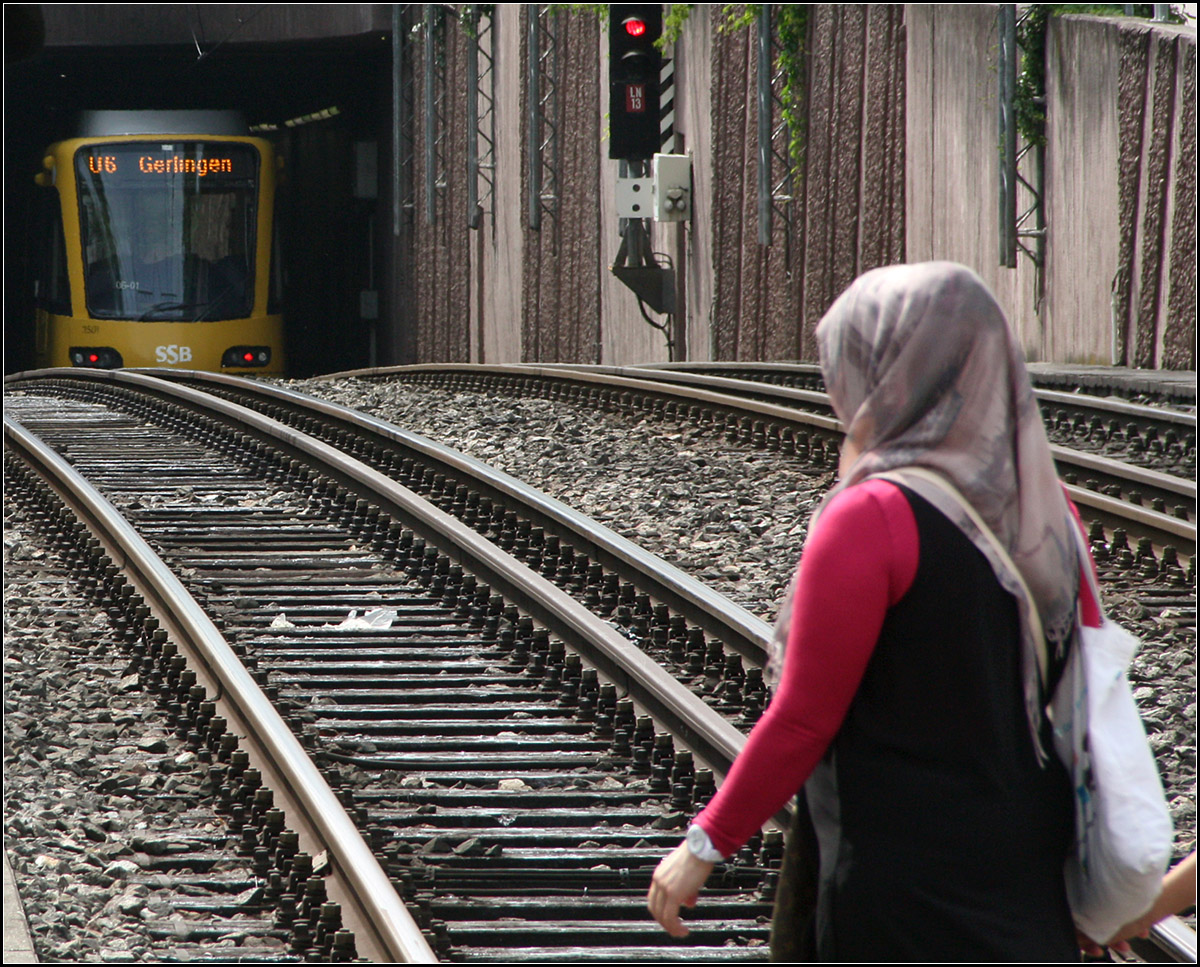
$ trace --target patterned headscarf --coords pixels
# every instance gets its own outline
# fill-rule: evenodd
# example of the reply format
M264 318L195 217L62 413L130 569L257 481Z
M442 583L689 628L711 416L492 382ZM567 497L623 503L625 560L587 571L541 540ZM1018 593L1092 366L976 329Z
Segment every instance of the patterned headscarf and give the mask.
M833 304L816 329L827 392L849 440L861 453L822 505L843 489L877 473L919 466L940 474L958 489L1004 546L1023 577L1041 619L1045 641L1036 641L1023 619L1022 667L1026 707L1036 747L1047 685L1044 679L1047 649L1061 656L1069 643L1074 623L1079 576L1073 519L1061 488L1021 352L996 301L979 277L965 266L944 262L890 266L865 273ZM915 477L905 483L940 510L964 532L991 563L1000 583L1016 597L1023 614L1030 605L1010 572L955 501L937 487ZM777 674L789 629L791 592L776 629L771 666Z

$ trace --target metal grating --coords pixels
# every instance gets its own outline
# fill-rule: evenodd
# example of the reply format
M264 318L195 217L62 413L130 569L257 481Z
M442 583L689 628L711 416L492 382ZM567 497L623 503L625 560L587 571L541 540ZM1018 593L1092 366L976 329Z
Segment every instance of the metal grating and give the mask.
M559 79L561 75L560 47L558 41L559 16L553 5L529 5L527 16L527 82L529 187L528 206L529 228L540 231L543 213L554 216L558 209L560 185L559 106Z
M780 43L770 4L763 4L760 9L757 29L758 61L757 105L758 109L758 185L759 245L771 245L776 217L784 225L784 243L790 252L793 230L792 203L794 199L794 172L790 151L791 129L783 117L782 93L784 86L783 69L778 67Z
M472 125L472 135L468 140L467 220L469 229L481 228L484 215L493 214L495 185L495 71L495 33L492 12L483 5L468 5L468 13L471 33L467 47L467 82L468 116ZM493 220L492 228L494 236L495 225Z
M998 85L999 135L1001 155L999 193L999 223L998 227L1000 266L1016 268L1018 250L1035 265L1035 307L1039 307L1044 294L1045 246L1046 227L1044 201L1044 181L1045 159L1044 139L1035 139L1020 146L1015 105L1017 79L1021 50L1017 41L1017 28L1030 14L1029 8L1018 14L1017 4L1000 4L997 11L998 43ZM1044 92L1037 98L1044 107ZM1028 201L1022 209L1021 195Z
M424 4L422 25L424 50L423 67L424 95L424 182L425 222L430 225L436 224L438 199L446 191L446 122L447 88L445 48L446 44L446 7L441 4Z

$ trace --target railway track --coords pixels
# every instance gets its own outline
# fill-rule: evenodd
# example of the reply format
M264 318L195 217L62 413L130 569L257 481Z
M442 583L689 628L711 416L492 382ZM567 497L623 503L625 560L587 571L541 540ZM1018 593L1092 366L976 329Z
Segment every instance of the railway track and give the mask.
M42 962L223 962L287 963L322 957L322 947L304 947L314 936L284 929L272 914L281 902L296 914L296 897L305 894L301 866L314 862L295 831L279 826L278 801L249 821L237 780L260 776L243 751L208 747L205 721L220 730L221 741L233 739L214 701L192 706L170 701L169 667L140 668L136 598L126 607L116 605L107 566L97 569L92 547L74 540L75 521L59 496L9 451L5 476L5 545L6 842ZM354 959L353 933L335 930L327 955L343 961ZM262 811L267 790L258 789L250 809ZM289 858L287 878L272 866Z
M640 914L648 876L698 798L713 790L712 768L723 771L742 740L740 734L661 671L610 625L591 616L534 573L524 588L500 573L501 552L484 546L469 567L522 608L483 588L429 542L401 529L396 551L363 533L371 514L355 519L345 503L312 519L312 500L274 499L288 488L251 478L237 434L272 422L242 411L240 429L224 431L197 415L165 417L145 401L88 387L72 401L43 385L33 395L10 395L9 406L103 486L191 587L269 692L277 693L291 729L309 745L408 901L434 950L453 959L678 959L761 959L778 836L731 867L721 899L693 931L700 948L674 946ZM338 627L337 617L368 607L392 621L387 631ZM485 544L433 509L431 515L464 545ZM174 421L192 442L161 434L155 421ZM686 746L655 726L649 708L687 740ZM405 561L403 577L380 572L387 558ZM338 474L372 475L343 457ZM299 435L279 429L296 449ZM591 651L586 665L574 648Z
M206 532L213 533L212 521L224 521L216 531L224 537L209 548L187 531L175 532L159 518L163 511L151 488L146 520L155 542L164 545L218 615L218 623L238 631L231 637L250 651L259 673L283 699L293 730L310 738L328 768L336 768L341 796L368 817L368 835L393 879L401 882L432 947L454 959L509 959L512 949L472 947L472 938L507 936L532 959L594 959L697 956L696 949L647 946L663 941L655 930L636 930L627 950L613 952L614 930L629 917L640 918L644 881L663 850L678 838L677 825L710 790L711 774L687 764L689 748L671 756L636 709L595 692L594 708L586 713L580 760L568 789L551 794L560 773L539 773L534 763L546 759L546 750L506 732L529 732L538 704L560 706L562 696L585 677L546 634L532 640L526 655L518 642L489 654L476 628L453 645L478 651L484 667L468 666L458 681L449 672L450 653L436 649L422 656L394 647L395 633L353 632L353 648L344 648L349 629L325 628L354 606L398 611L371 580L330 605L315 605L311 577L303 594L287 595L284 583L259 593L214 570L214 560L239 561L232 548L261 540L261 532L248 526L239 532L235 519L240 509L227 503L212 507ZM700 687L723 714L748 724L755 716L755 701L741 662L746 643L713 653L706 646L702 658L686 646L687 635L671 635L672 614L658 613L647 591L618 591L608 609L631 637L671 658L676 675ZM710 915L729 917L715 925L699 924L693 938L718 944L737 934L745 945L719 951L721 958L761 957L761 924L771 888L770 868L779 844L770 836L755 855L744 855L725 887L733 905L707 908ZM412 733L463 734L476 729L478 676L495 674L482 691L505 692L520 706L503 712L520 727L497 729L494 716L484 746L502 754L494 763L479 757L477 772L448 781L447 763L462 756L463 746L449 737L445 751L408 751ZM419 582L438 589L433 598L444 606L456 578L451 563L435 564L427 548L411 566ZM589 829L590 839L570 841L572 798L596 798L598 790L606 796L602 812L612 815ZM299 402L265 386L237 393L256 407L297 423ZM287 442L288 456L274 460L274 477L296 472L297 432L276 426L272 435ZM590 878L587 902L547 899L550 885ZM530 527L513 544L526 555L528 538L554 517L553 509L520 509ZM295 578L295 569L257 550L233 567L242 576L252 560L256 570L271 567ZM435 499L464 515L470 497L443 483L434 487ZM382 707L401 701L417 703L407 724L384 725ZM497 932L494 921L468 919L478 914L482 901L458 898L456 890L487 898L493 916L513 925ZM514 892L515 879L498 860L519 858L536 872ZM350 444L345 414L339 414L334 425L320 431L328 438ZM543 551L536 566L567 584L578 583L559 562L550 568ZM446 692L468 694L467 711L440 712ZM313 551L313 534L292 535L291 560ZM241 512L278 530L281 522L266 516L261 500ZM353 768L382 776L406 772L406 784L367 781ZM388 464L367 440L350 443L370 462ZM316 503L342 506L337 516L352 520L347 492L337 500L316 497ZM618 775L587 770L597 761L619 764ZM633 805L655 786L660 797L656 806ZM490 618L497 618L491 594L487 608L478 593L472 599ZM681 776L692 774L691 789L675 775L678 760L685 761ZM721 753L709 749L707 761L721 771ZM334 553L338 574L344 574L351 561ZM825 459L835 458L836 450L809 446ZM160 494L174 494L179 487L164 479ZM497 625L514 624L505 605ZM531 799L538 803L536 821L526 815ZM361 531L353 535L351 546L369 543ZM401 679L413 687L401 693L391 687ZM623 867L611 867L614 856L633 860ZM243 426L256 425L252 414L239 414ZM560 554L572 538L551 543ZM619 836L613 833L617 817L627 829ZM570 729L553 723L546 727L551 734ZM507 759L506 742L522 748ZM421 702L421 680L433 681ZM731 628L726 637L736 641L743 632ZM502 489L512 484L491 480L489 487ZM401 819L417 821L400 833ZM522 681L535 696L520 696ZM639 704L649 705L658 699L639 696ZM562 520L551 527L566 537ZM63 430L67 441L80 429ZM362 650L371 652L371 661L361 661ZM341 470L342 488L351 481ZM602 554L619 556L610 545ZM567 856L556 866L549 857ZM566 717L578 727L578 713ZM231 387L220 387L227 396L235 395ZM230 445L210 438L222 450ZM376 427L380 440L390 435ZM747 639L763 634L760 626Z
M1128 489L1137 488L1137 475L1080 458L1086 454L1191 480L1196 475L1194 393L1190 409L1143 405L1116 398L1039 387L1034 390L1062 472L1087 479L1094 473L1100 477L1090 484L1093 490L1122 483L1123 476L1132 476ZM693 386L724 386L732 394L832 414L818 366L799 364L732 367L712 364L674 367L629 367L611 372ZM1178 490L1169 480L1147 485L1158 492L1141 494L1147 504L1161 498L1172 514L1180 496L1195 501L1194 491Z
M1068 485L1076 488L1077 503L1089 503L1111 526L1121 526L1107 502L1088 495L1103 495L1195 524L1196 420L1194 412L1132 403L1119 399L1041 388L1035 390L1060 474ZM833 415L818 367L801 364L731 367L714 364L682 367L633 367L607 370L616 374L659 379L678 385L721 389L735 395ZM1160 539L1170 542L1173 529L1150 517L1145 524L1159 531Z
M269 703L241 659L163 561L104 496L75 474L68 462L20 424L5 417L6 450L50 483L52 496L42 496L43 513L66 534L64 547L75 545L75 575L110 613L118 638L148 689L170 695L176 728L190 739L193 749L216 759L211 776L260 875L280 877L279 903L299 922L314 908L310 936L292 934L293 945L304 954L322 916L320 944L329 955L336 943L343 956L355 949L341 929L344 910L361 952L372 959L420 960L427 947L342 806L285 723ZM153 468L186 466L187 455L153 446L147 455L128 445L108 458L135 463L148 460ZM312 877L312 856L326 854L333 877ZM104 419L95 407L88 409L89 417ZM32 472L26 469L24 483L32 485Z
M1186 418L1195 414L1196 390L1193 373L1190 382L1185 373L1177 374L1182 378L1165 381L1153 388L1144 381L1114 379L1113 372L1103 367L1093 367L1086 371L1059 370L1032 364L1029 368L1030 378L1039 401L1054 404L1063 396L1073 400L1089 418L1096 413L1128 415L1134 419L1146 419L1143 429L1152 425L1163 430L1173 428L1182 434L1194 432L1195 422ZM645 364L631 368L643 372L650 371L668 374L713 376L824 392L823 378L817 364L793 362L709 362L705 363L665 363ZM1153 415L1145 410L1167 410L1161 415L1163 422L1156 422Z
M718 433L762 449L794 453L808 461L835 465L843 431L824 393L808 388L792 388L665 369L574 366L495 366L430 364L361 371L337 375L399 380L457 390L477 390L561 399L569 405L594 405L620 411L639 411L690 419ZM1168 560L1193 557L1195 542L1195 418L1137 406L1138 421L1129 420L1119 435L1128 446L1144 454L1170 453L1174 465L1190 465L1194 470L1185 477L1051 442L1056 463L1072 498L1086 519L1098 522L1111 538L1119 530L1118 547L1131 540L1131 553L1140 560L1169 546ZM1075 420L1052 410L1046 418L1053 439L1055 419L1073 429ZM814 367L799 367L799 378L811 385L821 377ZM1144 421L1179 418L1176 429L1165 429L1160 421L1147 426ZM1078 408L1078 397L1055 393ZM1045 411L1047 393L1039 393ZM1190 433L1182 429L1190 418Z

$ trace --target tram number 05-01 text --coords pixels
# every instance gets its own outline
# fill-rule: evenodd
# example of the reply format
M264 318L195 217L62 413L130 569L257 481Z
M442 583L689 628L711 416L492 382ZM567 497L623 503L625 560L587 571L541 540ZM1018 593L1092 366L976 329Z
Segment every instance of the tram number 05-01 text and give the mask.
M156 358L158 362L172 364L183 362L190 362L192 359L192 352L190 347L186 346L170 345L156 347L155 352Z

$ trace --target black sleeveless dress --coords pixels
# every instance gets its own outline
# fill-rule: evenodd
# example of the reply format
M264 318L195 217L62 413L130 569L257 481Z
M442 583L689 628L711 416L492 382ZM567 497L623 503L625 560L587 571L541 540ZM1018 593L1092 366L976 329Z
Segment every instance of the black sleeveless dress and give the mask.
M1000 587L986 559L954 525L923 499L904 489L916 519L920 544L918 570L909 592L889 611L860 687L837 737L805 787L821 856L815 928L816 955L823 961L1079 961L1079 953L1065 892L1062 867L1074 835L1070 779L1054 754L1048 729L1042 739L1050 760L1038 764L1024 709L1016 601Z

